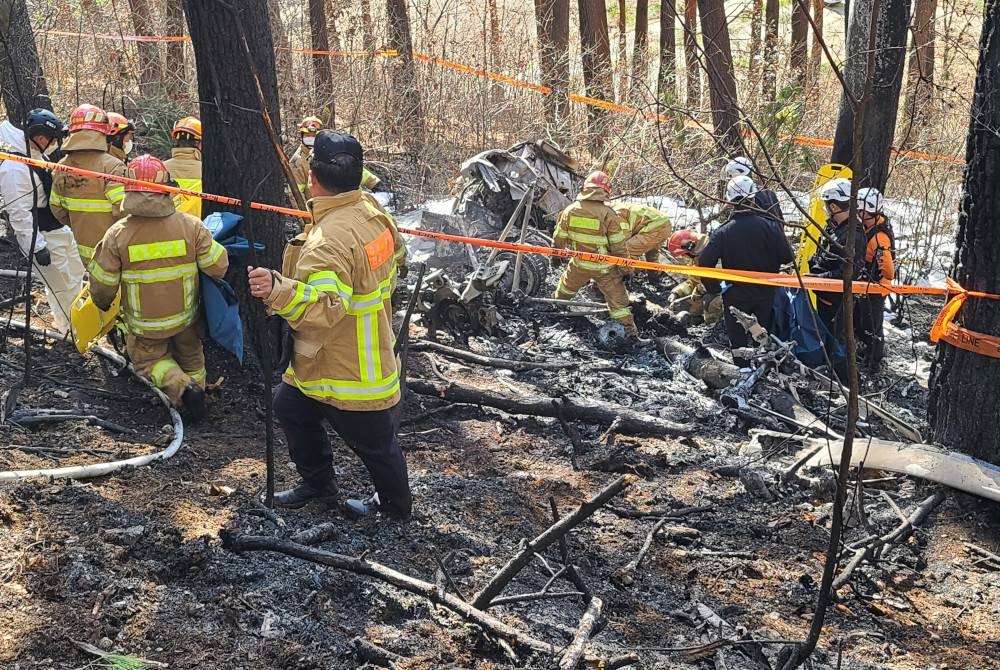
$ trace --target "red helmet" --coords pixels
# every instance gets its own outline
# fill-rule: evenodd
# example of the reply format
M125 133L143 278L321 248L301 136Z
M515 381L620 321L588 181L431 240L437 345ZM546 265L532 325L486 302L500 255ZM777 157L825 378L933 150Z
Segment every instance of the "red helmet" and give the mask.
M69 127L69 132L72 133L82 130L88 129L97 131L103 134L108 135L112 132L107 113L102 109L94 105L86 104L79 106L71 112Z
M693 231L689 229L682 229L673 233L669 239L667 244L668 252L674 256L682 256L695 257L694 251L699 241L699 236Z
M610 195L612 189L610 177L604 172L600 171L596 171L588 175L584 183L583 188L600 188L608 194Z
M170 180L169 172L163 161L149 154L144 154L130 161L127 167L126 174L128 178L156 184L167 184ZM125 192L163 192L157 189L145 187L134 183L125 184Z
M135 126L132 121L131 121L124 116L115 112L108 112L108 122L111 130L108 134L112 136L117 136L117 135L135 131Z

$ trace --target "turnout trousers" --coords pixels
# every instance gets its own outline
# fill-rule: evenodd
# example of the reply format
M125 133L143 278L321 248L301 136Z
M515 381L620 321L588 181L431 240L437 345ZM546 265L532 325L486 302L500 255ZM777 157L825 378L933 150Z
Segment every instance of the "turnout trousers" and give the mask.
M196 322L177 334L167 338L157 339L130 334L126 335L126 350L137 373L147 378L168 396L175 408L181 408L183 392L192 381L204 387L206 378L205 359L201 340L202 326L200 322Z
M627 334L631 336L637 336L638 332L630 307L628 292L625 286L621 275L617 269L613 268L609 270L589 270L580 268L571 262L561 277L554 295L556 299L570 300L592 280L604 297L611 317L623 325Z
M346 411L308 397L295 387L283 382L277 388L274 395L274 413L286 437L289 453L298 473L305 483L320 490L334 480L332 447L324 425L325 420L363 462L371 477L383 508L398 516L409 517L412 509L412 497L408 481L407 465L397 437L399 418L399 404L387 409L375 411Z

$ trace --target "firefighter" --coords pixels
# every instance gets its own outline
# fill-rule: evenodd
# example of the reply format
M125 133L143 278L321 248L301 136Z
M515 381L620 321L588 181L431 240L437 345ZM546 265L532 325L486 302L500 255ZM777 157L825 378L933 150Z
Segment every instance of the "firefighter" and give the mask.
M723 305L721 296L716 296L706 304L705 299L706 290L698 277L688 277L670 292L668 307L675 314L687 313L693 317L699 318L707 325L714 325L723 315ZM683 229L675 232L670 236L667 247L670 254L678 261L684 264L697 264L700 255L709 241L709 236L697 233L689 229Z
M53 318L53 328L63 334L69 332L72 303L80 291L84 271L72 232L52 214L48 205L53 177L50 171L7 160L0 163L0 190L10 225L22 254L33 260L35 269L45 285L46 296ZM48 161L50 153L58 148L63 135L63 122L50 111L43 109L34 109L27 113L22 130L6 119L0 126L0 138L5 152ZM34 226L35 217L38 224L36 233ZM24 146L27 135L29 147Z
M114 157L124 162L132 151L135 132L135 127L134 123L122 115L114 112L108 112L108 118L111 129L109 136L109 153Z
M670 236L672 231L670 219L666 214L652 207L642 204L617 201L610 206L619 215L623 223L622 227L626 238L626 247L629 257L654 262L659 262L659 253L661 248Z
M558 215L553 244L556 248L622 257L628 257L621 217L607 204L611 190L610 178L603 172L593 172L586 179L578 198ZM628 336L638 338L638 332L629 304L629 296L623 281L624 268L609 263L590 261L572 258L560 279L554 295L557 299L570 300L592 280L604 297L611 317L623 325Z
M771 189L759 187L754 197L754 203L760 214L780 223L784 223L784 217L775 192ZM728 162L722 171L722 178L725 183L737 177L744 176L754 179L755 168L749 158L740 156Z
M823 278L844 279L846 265L846 247L849 228L851 192L852 188L851 181L845 178L837 178L829 181L820 188L818 196L824 203L828 217L824 233L818 241L816 252L809 261L810 274ZM838 292L816 291L816 309L818 317L837 342L843 338L842 294ZM860 277L864 266L865 238L860 222L855 222L854 268L852 280Z
M724 269L777 273L782 265L793 262L792 252L781 227L772 219L761 214L756 198L757 186L749 176L739 176L727 182L725 199L734 206L732 221L714 233L698 259L698 266L714 268L719 262ZM703 282L708 296L722 293L725 324L735 364L744 367L750 362L734 352L750 343L747 334L731 312L732 307L756 317L758 324L770 331L775 291L775 287L733 282L723 290L719 280L704 278Z
M95 248L105 233L120 216L124 190L123 184L114 181L55 171L49 203L50 209L57 220L72 229L80 257L85 268L90 264ZM126 168L122 161L108 153L108 137L112 130L105 111L93 105L85 104L76 108L71 114L69 126L69 137L63 146L65 156L59 162L64 165L115 176L123 176Z
M322 120L315 116L309 116L302 120L298 129L300 144L290 160L290 165L298 187L307 202L312 196L308 181L310 169L310 160L317 135L323 128ZM361 187L369 191L376 191L381 190L382 184L380 179L366 168L363 168Z
M860 189L857 196L858 210L865 233L865 249L863 278L875 283L890 284L895 278L895 237L890 221L883 211L884 196L877 188L870 187ZM857 338L864 346L865 365L876 370L881 366L884 355L884 326L885 296L874 294L856 296L854 328Z
M141 185L131 183L125 186L126 195L122 207L124 218L112 226L98 245L90 268L92 297L97 308L107 311L120 287L122 291L121 310L126 331L126 349L136 372L152 381L189 420L198 422L205 414L205 359L201 341L204 325L200 315L199 272L221 279L229 266L226 249L213 239L207 228L193 216L177 211L172 196ZM164 162L149 154L132 159L126 171L129 178L160 185L169 183L170 176Z
M171 131L171 137L174 145L171 151L171 158L165 161L170 176L180 188L197 192L203 192L202 171L202 123L197 117L190 116L177 120ZM202 211L202 200L194 196L175 195L174 199L178 210L184 213L190 214L200 219Z
M274 412L286 436L289 453L303 482L294 488L275 494L275 505L295 509L314 501L332 503L337 499L331 445L323 421L327 421L360 458L372 477L376 494L365 500L346 500L346 511L354 517L380 513L403 520L410 518L412 502L405 459L397 438L400 396L399 362L394 352L390 289L395 270L392 222L360 190L363 167L363 148L353 136L324 129L315 136L309 180L313 225L286 246L281 273L263 268L248 268L251 295L261 299L270 312L284 319L292 329L294 344L289 365L274 395Z

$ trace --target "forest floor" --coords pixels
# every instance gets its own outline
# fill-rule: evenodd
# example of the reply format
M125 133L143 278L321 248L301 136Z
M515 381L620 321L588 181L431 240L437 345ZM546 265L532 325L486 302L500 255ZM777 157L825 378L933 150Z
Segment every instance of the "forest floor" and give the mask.
M517 552L522 539L535 537L551 524L550 497L565 516L624 472L637 480L568 536L568 553L589 589L603 600L606 625L590 642L589 651L609 658L635 650L646 668L775 668L782 644L726 646L691 652L663 648L695 647L734 632L695 625L698 603L758 640L803 640L809 627L828 538L830 500L805 489L781 490L773 501L754 496L733 467L754 423L723 411L713 395L650 348L627 360L596 350L589 319L513 323L511 338L472 338L469 346L487 355L577 361L582 365L559 371L506 372L425 352L410 352L411 377L459 384L519 397L573 394L607 400L691 426L690 436L674 437L601 436L609 426L576 421L578 470L571 466L569 439L556 418L519 416L472 404L450 406L433 396L408 395L400 431L416 502L412 521L348 520L336 508L265 512L258 501L265 481L261 379L211 350L208 379L224 378L205 422L186 426L185 446L171 459L84 482L33 480L0 487L0 668L141 667L83 652L77 641L180 669L292 668L313 669L366 667L352 641L358 636L399 655L398 669L553 667L553 658L508 650L451 612L370 577L329 569L276 553L227 551L222 538L229 534L285 536L327 521L334 526L322 549L378 562L433 583L444 564L451 581L442 588L471 595ZM968 555L966 542L998 552L1000 508L952 491L911 539L857 572L832 609L812 668L991 669L1000 655L1000 567ZM37 342L34 352L35 381L17 394L17 408L84 408L136 432L121 434L80 422L29 429L0 425L0 470L100 461L162 449L170 437L168 414L145 386L92 355L81 359L69 345ZM902 329L890 328L890 366L864 388L903 416L924 417L929 353L924 334L938 305L911 302L916 345ZM586 605L579 595L496 607L490 611L508 624L561 647L569 642ZM886 492L905 513L937 488L918 479L865 472L868 527L851 527L849 540L899 523L881 494ZM505 594L539 591L561 558L552 546L509 585ZM367 494L371 484L360 462L335 440L340 487L348 495ZM6 391L20 377L21 339L10 333L0 356L0 384ZM620 578L659 517L684 510L656 540L631 581ZM277 482L280 489L297 482L277 430ZM719 332L694 327L684 341L719 341ZM589 363L627 362L628 373L595 372ZM0 244L0 267L16 267L16 255ZM0 300L15 295L15 282L0 279ZM561 580L553 591L575 590Z

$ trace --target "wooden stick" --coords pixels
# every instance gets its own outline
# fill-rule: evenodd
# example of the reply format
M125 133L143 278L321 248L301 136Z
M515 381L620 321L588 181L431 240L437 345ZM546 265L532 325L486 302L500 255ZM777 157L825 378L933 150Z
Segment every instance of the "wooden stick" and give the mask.
M620 570L616 575L617 580L621 585L630 586L635 582L635 575L639 566L649 551L651 547L656 534L666 523L669 519L665 517L658 520L653 526L647 534L644 542L636 557Z
M590 500L581 505L577 510L552 525L540 535L525 544L521 551L502 568L473 598L473 605L479 609L486 609L494 598L500 594L506 586L532 559L535 553L543 551L549 546L592 515L609 500L620 493L636 479L631 476L626 475L620 477Z
M988 561L993 563L1000 567L1000 555L995 554L983 548L971 543L963 542L963 546L969 551L982 557L978 562L983 561Z
M305 545L314 545L337 537L339 533L338 528L332 523L322 523L299 532L291 536L291 541Z
M559 663L559 670L574 670L580 662L584 654L586 646L601 615L603 607L603 601L596 596L591 598L587 608L578 625L571 642Z
M411 350L420 351L430 350L457 359L492 367L517 371L527 371L539 369L544 370L559 370L580 367L581 362L565 361L518 361L487 356L427 340L417 340L410 343Z
M356 655L363 660L383 667L396 668L396 664L401 661L405 660L403 656L394 653L376 645L360 637L354 637L352 642Z
M591 597L591 591L582 578L576 568L569 559L568 544L565 535L558 540L561 559L565 569L564 573L567 579L588 599ZM560 516L556 502L553 496L549 496L549 502L554 523L560 521Z

